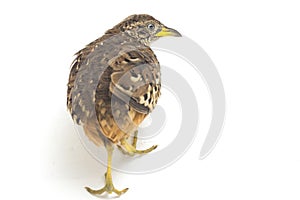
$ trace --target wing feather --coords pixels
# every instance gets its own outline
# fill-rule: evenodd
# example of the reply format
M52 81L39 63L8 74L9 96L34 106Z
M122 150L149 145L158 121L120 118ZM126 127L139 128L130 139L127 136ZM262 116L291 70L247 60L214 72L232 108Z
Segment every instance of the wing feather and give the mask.
M139 51L135 50L127 52L116 58L116 60L111 63L112 68L115 69L111 76L111 82L110 89L111 93L121 99L136 110L141 113L148 114L153 110L157 103L157 99L159 98L161 86L160 69L159 63L156 58L154 53L150 48L146 48Z

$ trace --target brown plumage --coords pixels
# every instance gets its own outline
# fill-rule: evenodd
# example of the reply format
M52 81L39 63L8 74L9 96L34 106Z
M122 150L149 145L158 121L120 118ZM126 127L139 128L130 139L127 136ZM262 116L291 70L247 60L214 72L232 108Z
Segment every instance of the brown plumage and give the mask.
M136 133L139 125L144 119L154 108L160 95L161 83L160 65L154 53L149 46L151 42L163 36L181 36L178 32L165 26L151 16L147 15L132 15L127 18L108 31L101 37L90 43L83 49L76 53L76 59L73 61L69 78L67 96L67 107L74 121L78 124L82 125L87 136L98 146L104 144L108 151L109 158L108 167L106 178L106 186L100 190L86 189L93 194L100 194L106 191L110 193L114 192L120 195L128 190L117 191L112 184L110 170L110 159L114 143L119 146L126 152L130 154L150 152L157 147L155 146L143 151L136 150L136 136L133 144L127 143L127 138L131 135Z

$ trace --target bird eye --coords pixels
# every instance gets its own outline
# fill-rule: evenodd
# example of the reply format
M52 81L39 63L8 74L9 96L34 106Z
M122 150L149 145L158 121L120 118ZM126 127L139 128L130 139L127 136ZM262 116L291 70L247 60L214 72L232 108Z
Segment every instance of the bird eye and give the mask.
M147 26L149 30L154 30L155 27L154 24L150 24L152 23L148 24L148 26Z

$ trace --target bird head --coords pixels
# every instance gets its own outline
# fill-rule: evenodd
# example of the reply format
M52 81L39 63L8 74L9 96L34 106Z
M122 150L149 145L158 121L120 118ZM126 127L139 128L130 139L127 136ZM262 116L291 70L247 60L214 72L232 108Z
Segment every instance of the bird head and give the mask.
M169 28L153 17L149 15L144 14L141 14L137 15L132 15L128 17L121 22L108 32L120 33L121 32L126 34L132 38L133 38L148 46L150 45L150 43L160 38L161 37L170 36L181 37L181 34L177 31L175 29Z

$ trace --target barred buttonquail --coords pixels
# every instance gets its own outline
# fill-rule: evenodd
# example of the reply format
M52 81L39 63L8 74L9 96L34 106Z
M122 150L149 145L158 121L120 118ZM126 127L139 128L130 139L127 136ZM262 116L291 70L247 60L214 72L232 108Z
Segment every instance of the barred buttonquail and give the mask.
M108 31L101 37L90 43L83 49L76 53L76 59L72 62L69 78L67 94L67 107L73 119L77 124L82 125L85 133L97 146L103 145L107 148L108 156L107 171L105 175L106 184L101 190L93 190L87 187L85 188L92 194L102 194L103 192L114 193L120 195L126 192L128 188L124 189L120 191L114 188L112 181L111 170L111 159L114 146L118 146L123 151L131 155L148 153L156 148L156 144L147 150L136 150L137 134L137 129L139 125L144 119L154 108L160 95L161 83L160 65L154 53L149 46L152 41L164 36L182 36L175 30L167 27L151 16L144 14L140 15L131 15ZM127 141L129 135L135 135L132 144Z

